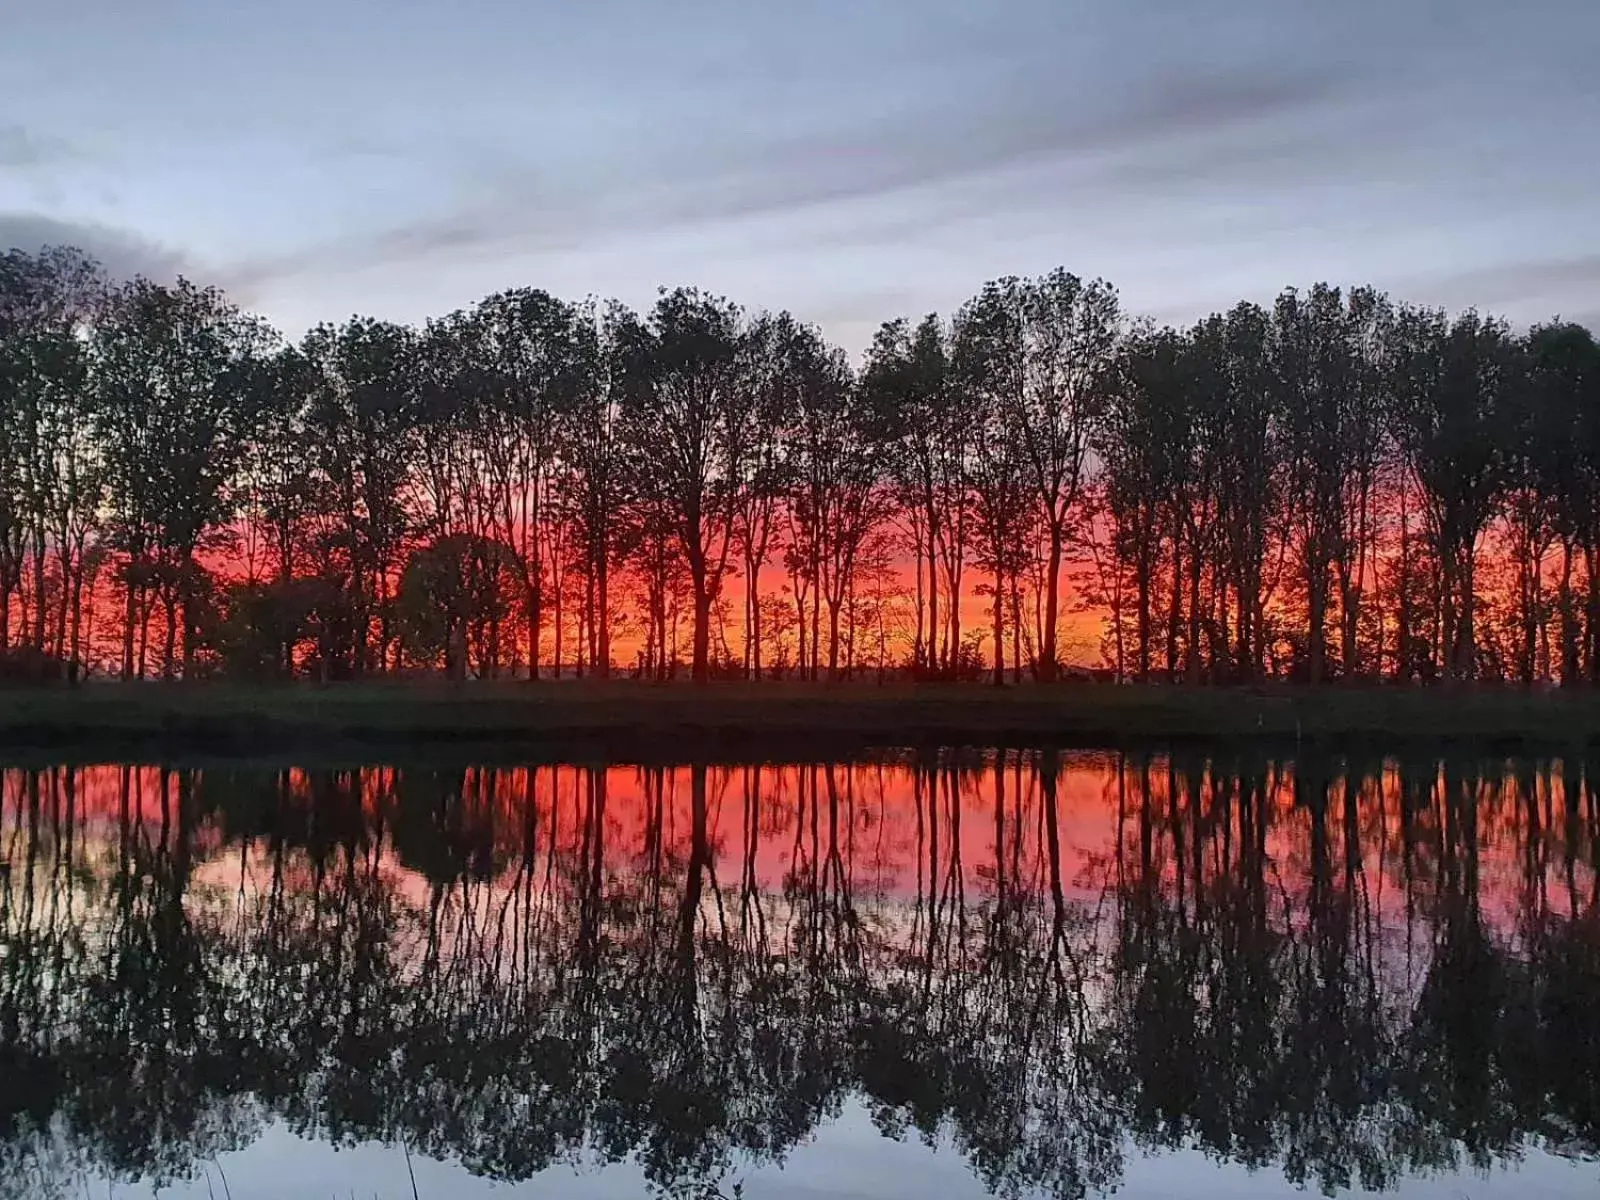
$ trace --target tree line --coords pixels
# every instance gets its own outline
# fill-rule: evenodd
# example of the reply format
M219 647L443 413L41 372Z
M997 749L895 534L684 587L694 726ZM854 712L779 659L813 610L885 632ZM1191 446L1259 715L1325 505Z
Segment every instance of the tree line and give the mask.
M114 284L80 251L51 248L0 256L0 645L9 673L338 678L443 668L451 677L562 673L817 678L904 671L925 678L1053 679L1089 661L1122 679L1221 682L1269 679L1600 681L1600 348L1587 328L1557 320L1521 334L1497 318L1401 304L1371 288L1316 285L1175 329L1130 316L1111 285L1064 271L991 282L952 314L885 323L859 365L792 313L755 312L695 288L664 289L648 310L515 288L418 327L357 316L290 342L214 288L141 279Z

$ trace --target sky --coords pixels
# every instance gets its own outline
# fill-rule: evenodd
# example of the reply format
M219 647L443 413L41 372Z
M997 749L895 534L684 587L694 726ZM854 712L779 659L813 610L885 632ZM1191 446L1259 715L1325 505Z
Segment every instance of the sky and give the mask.
M580 1173L561 1163L517 1185L473 1176L460 1166L413 1154L409 1166L401 1147L365 1143L339 1149L301 1138L275 1123L255 1142L199 1165L195 1178L161 1189L96 1181L91 1194L126 1200L212 1200L224 1192L237 1200L272 1200L308 1196L398 1196L415 1195L460 1197L464 1200L535 1200L556 1195L571 1200L633 1200L653 1194L633 1162ZM988 1200L992 1196L949 1142L930 1149L914 1136L892 1141L879 1134L865 1105L852 1098L837 1119L824 1124L813 1139L796 1148L785 1162L738 1171L746 1200L900 1200L907 1196L939 1196L954 1200ZM1285 1182L1279 1170L1250 1171L1235 1163L1216 1163L1194 1149L1150 1156L1129 1145L1118 1200L1302 1200L1308 1193ZM1400 1200L1578 1200L1594 1195L1595 1164L1562 1159L1535 1147L1519 1164L1501 1165L1486 1173L1461 1168L1407 1180Z
M660 284L694 283L758 308L788 307L858 354L884 319L953 309L988 279L1061 267L1116 283L1129 311L1175 322L1310 282L1373 283L1406 300L1498 312L1521 324L1559 315L1600 325L1600 1L1588 0L796 0L138 0L0 0L0 247L77 243L118 274L185 275L220 286L290 334L356 313L416 322L513 285L648 304Z

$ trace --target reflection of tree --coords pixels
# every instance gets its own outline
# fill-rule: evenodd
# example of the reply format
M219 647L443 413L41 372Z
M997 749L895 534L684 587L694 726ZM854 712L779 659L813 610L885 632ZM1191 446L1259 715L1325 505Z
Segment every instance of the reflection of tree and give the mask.
M1479 909L1476 818L1484 794L1448 772L1436 791L1403 790L1406 864L1435 861L1438 885L1428 968L1415 995L1393 968L1405 955L1374 901L1367 848L1387 835L1382 820L1366 837L1361 811L1388 803L1377 767L1340 770L1310 757L1295 765L1294 810L1305 825L1307 860L1303 878L1287 882L1265 859L1271 780L1261 764L1189 761L1124 763L1118 778L1136 797L1128 807L1135 831L1119 840L1121 877L1109 961L1110 1006L1100 1027L1106 1093L1115 1096L1136 1140L1154 1146L1196 1145L1215 1156L1254 1166L1274 1163L1292 1180L1334 1188L1392 1186L1406 1173L1454 1165L1462 1155L1481 1166L1537 1136L1593 1151L1600 1128L1549 1086L1567 1070L1538 1062L1537 1051L1561 1057L1567 1039L1580 1052L1593 1039L1528 1028L1540 972L1556 964L1535 940L1520 961L1490 930ZM1424 849L1411 843L1429 828L1439 835ZM1600 967L1591 942L1586 970Z
M1533 1139L1576 1154L1600 1149L1600 940L1593 869L1596 802L1582 770L1543 764L1506 773L1496 765L1128 756L1106 773L1116 833L1107 853L1075 867L1062 832L1071 761L1011 754L915 763L641 772L642 810L618 810L607 769L249 772L122 770L111 824L87 820L77 771L11 772L0 838L0 1189L0 1195L67 1194L77 1171L168 1178L252 1137L268 1119L333 1142L394 1141L496 1178L523 1179L554 1163L635 1158L662 1192L709 1191L750 1163L780 1159L855 1096L888 1135L951 1140L994 1192L1082 1196L1116 1185L1128 1138L1147 1149L1185 1146L1324 1187L1391 1185L1410 1172L1512 1156ZM906 788L912 813L891 822L885 780ZM774 889L759 862L785 864Z

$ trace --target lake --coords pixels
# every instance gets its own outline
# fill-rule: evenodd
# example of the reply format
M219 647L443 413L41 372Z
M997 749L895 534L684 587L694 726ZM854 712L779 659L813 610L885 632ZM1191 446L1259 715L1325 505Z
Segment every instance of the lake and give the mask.
M1407 1197L1592 1197L1600 1191L1600 761L1251 755L1234 750L1130 754L963 751L803 765L200 767L113 764L5 768L0 826L0 1197L604 1197L1253 1196L1380 1191Z

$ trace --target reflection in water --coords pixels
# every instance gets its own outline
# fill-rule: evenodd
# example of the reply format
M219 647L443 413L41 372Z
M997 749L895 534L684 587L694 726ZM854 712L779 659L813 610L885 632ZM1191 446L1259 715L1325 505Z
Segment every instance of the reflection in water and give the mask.
M1002 755L793 767L576 768L242 772L117 766L5 773L0 878L0 1196L81 1195L85 1177L177 1179L274 1122L335 1145L378 1140L513 1181L554 1165L636 1160L661 1191L725 1194L752 1164L780 1159L853 1100L865 1103L885 1135L949 1139L994 1192L1085 1196L1116 1186L1128 1154L1184 1146L1323 1188L1396 1186L1415 1173L1502 1161L1533 1145L1574 1157L1600 1148L1600 876L1596 872L1597 795L1585 763Z

